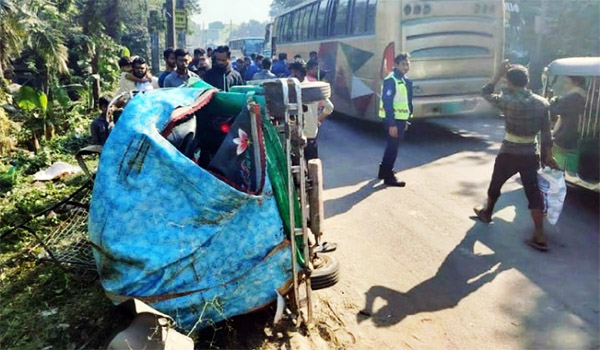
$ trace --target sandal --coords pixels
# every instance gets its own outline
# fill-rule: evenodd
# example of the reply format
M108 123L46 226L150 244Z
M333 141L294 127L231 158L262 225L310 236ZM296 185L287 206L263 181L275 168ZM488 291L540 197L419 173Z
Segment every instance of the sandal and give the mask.
M475 207L473 209L478 219L487 224L491 223L492 219L491 220L491 215L486 215L485 210L486 209Z
M548 244L545 242L537 242L532 239L525 240L525 242L528 246L529 246L541 252L546 252L550 249L548 249Z
M324 242L323 243L316 247L313 251L318 253L319 252L323 253L335 251L337 249L337 245L336 243Z

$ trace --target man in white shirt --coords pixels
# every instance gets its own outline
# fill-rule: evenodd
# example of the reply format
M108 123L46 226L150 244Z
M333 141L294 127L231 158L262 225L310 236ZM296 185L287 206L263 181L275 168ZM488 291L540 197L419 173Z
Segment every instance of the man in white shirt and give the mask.
M138 56L132 63L133 75L138 78L148 77L150 81L136 82L135 86L136 86L135 90L140 92L159 88L158 83L158 79L155 77L148 74L148 67L145 59Z
M306 104L306 110L304 114L304 134L307 138L307 144L304 151L305 159L308 160L318 158L318 145L317 140L319 124L334 111L334 106L328 98L323 100ZM297 78L302 83L309 83L306 79L306 67L303 61L295 61L290 66L291 76Z

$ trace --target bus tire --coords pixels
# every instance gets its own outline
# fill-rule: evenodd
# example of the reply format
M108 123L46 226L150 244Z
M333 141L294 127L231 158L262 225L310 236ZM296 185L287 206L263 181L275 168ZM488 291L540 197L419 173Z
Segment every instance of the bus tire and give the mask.
M317 290L327 288L332 286L336 284L339 280L340 271L339 270L339 264L337 260L332 255L323 254L318 256L318 258L324 260L319 266L314 269L311 275L311 290Z

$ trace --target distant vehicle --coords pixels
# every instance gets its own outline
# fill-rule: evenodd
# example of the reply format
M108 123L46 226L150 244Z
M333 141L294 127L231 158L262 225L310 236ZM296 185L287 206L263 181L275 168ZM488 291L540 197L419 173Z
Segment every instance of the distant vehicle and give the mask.
M582 114L578 116L577 131L573 134L578 138L574 148L566 149L555 143L553 149L554 157L561 169L565 171L565 178L568 182L593 191L600 192L600 57L573 57L559 59L552 62L545 68L542 78L544 95L548 98L555 96L564 96L568 91L563 90L564 80L571 76L584 77L586 81L585 92L585 100Z
M273 32L276 53L286 53L289 58L299 53L306 61L311 51L316 51L321 62L321 68L332 87L332 98L337 111L356 118L378 120L378 113L382 81L393 68L395 54L405 51L411 54L411 69L408 75L414 82L414 116L421 117L464 114L474 112L481 99L479 90L492 76L496 66L502 63L504 47L504 0L426 1L404 0L311 0L295 7L275 18Z
M242 58L246 56L250 56L252 53L261 54L263 53L264 38L256 37L250 38L243 38L231 40L229 42L229 46L232 56L236 56L238 58Z
M270 23L266 25L265 30L265 35L263 47L263 55L268 58L271 58L274 52L273 38L272 33L273 27L273 23Z

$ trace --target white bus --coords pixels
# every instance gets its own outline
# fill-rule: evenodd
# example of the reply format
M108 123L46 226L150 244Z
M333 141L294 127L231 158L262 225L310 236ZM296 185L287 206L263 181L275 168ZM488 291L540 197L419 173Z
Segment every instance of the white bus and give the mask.
M243 38L230 40L228 45L231 51L231 55L237 58L242 58L246 56L250 56L253 52L258 55L263 53L264 38L256 37L250 38Z
M414 81L414 117L424 117L473 113L481 99L479 95L481 88L492 75L497 65L502 63L504 39L504 9L503 0L311 0L292 8L275 19L273 29L274 53L287 53L288 59L299 53L306 61L311 51L317 52L325 78L332 86L332 98L337 111L357 118L377 120L382 80L393 68L393 59L399 52L408 52L411 56L411 69L407 76Z

